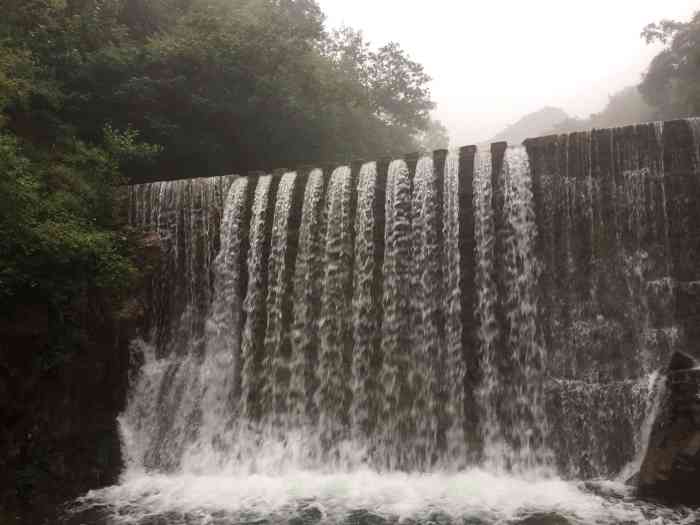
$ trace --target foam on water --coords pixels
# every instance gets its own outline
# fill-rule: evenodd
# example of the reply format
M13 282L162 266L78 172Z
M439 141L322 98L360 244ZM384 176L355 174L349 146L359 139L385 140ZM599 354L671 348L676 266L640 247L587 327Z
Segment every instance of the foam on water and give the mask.
M425 474L393 472L380 474L367 468L350 472L323 473L299 470L278 474L208 476L127 474L120 485L88 493L79 503L80 509L105 506L116 524L152 523L154 518L167 515L169 521L180 519L189 524L256 522L282 520L286 522L311 511L316 513L316 523L335 523L350 519L353 513L362 512L389 521L426 520L437 514L447 520L460 519L467 523L512 523L534 516L554 514L576 524L693 523L694 517L686 510L672 510L638 503L627 498L620 486L607 482L600 485L595 493L578 484L554 478L534 478L499 475L475 468L458 474L435 473Z

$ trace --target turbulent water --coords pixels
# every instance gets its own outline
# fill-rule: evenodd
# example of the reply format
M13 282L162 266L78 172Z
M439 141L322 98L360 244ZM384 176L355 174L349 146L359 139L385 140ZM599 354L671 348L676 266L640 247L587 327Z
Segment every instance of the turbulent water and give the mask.
M149 328L134 345L134 360L142 365L132 381L128 405L119 421L126 464L120 485L91 492L76 504L76 512L111 523L380 523L407 520L429 523L692 523L693 515L682 509L672 510L636 502L622 482L640 461L658 393L655 371L678 343L678 327L662 308L672 290L663 170L658 159L619 140L613 146L621 168L606 180L591 157L593 138L584 136L578 145L560 145L568 154L562 164L523 147L447 155L281 175L156 183L131 188L131 224L158 232L162 242L162 271L153 283Z

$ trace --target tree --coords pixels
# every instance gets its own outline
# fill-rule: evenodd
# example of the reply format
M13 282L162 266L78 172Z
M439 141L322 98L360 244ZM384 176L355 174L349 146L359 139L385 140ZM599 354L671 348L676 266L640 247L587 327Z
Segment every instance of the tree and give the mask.
M313 0L125 0L115 3L120 9L91 17L94 2L105 3L109 0L83 0L84 16L80 16L81 36L54 38L70 44L51 48L70 66L58 68L57 77L67 92L60 118L73 124L83 141L99 141L106 122L118 129L136 128L145 141L163 146L156 164L128 170L132 180L200 176L263 169L400 154L416 148L414 136L428 125L428 113L434 106L427 87L430 77L395 43L374 50L359 33L348 29L327 33L324 28L322 12ZM96 28L106 36L104 46L91 45ZM48 18L76 22L60 9Z
M418 130L426 129L430 121L429 112L436 106L430 99L430 92L427 86L431 79L425 72L423 66L409 58L397 43L391 42L373 51L370 43L364 40L362 32L345 27L332 32L327 39L324 46L325 54L342 74L350 81L354 82L359 91L355 92L359 102L367 104L372 113L387 124L392 126L412 128Z
M390 43L374 50L361 32L345 27L330 33L323 41L323 55L331 64L335 97L334 102L349 121L344 145L335 146L341 151L345 150L345 158L357 157L364 158L401 154L417 149L416 135L428 129L430 122L430 112L435 106L431 99L428 85L431 80L421 65L411 59L397 43Z
M659 41L666 44L665 48L653 59L639 87L641 93L646 101L657 109L656 117L660 119L679 118L700 113L700 11L687 23L668 20L650 24L643 29L642 36L648 43Z
M447 128L438 120L430 120L429 124L426 130L418 134L416 138L419 150L424 153L429 153L439 149L445 149L449 148L450 141Z

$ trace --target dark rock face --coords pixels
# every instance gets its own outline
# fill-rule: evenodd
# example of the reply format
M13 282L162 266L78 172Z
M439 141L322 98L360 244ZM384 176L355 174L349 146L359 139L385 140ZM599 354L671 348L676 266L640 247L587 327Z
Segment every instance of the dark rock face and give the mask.
M669 366L664 397L650 437L648 449L638 477L638 496L662 501L666 503L700 506L700 372L699 363L685 354L675 353Z
M160 250L158 236L148 235L139 241L138 265L143 277L130 297L118 299L97 290L86 290L63 313L77 327L76 340L69 351L56 352L52 343L53 325L56 321L46 305L28 304L17 308L11 318L0 319L0 469L0 524L30 524L56 523L56 515L64 503L91 489L115 483L122 467L122 462L116 417L123 410L128 386L130 343L140 330L148 298L139 290L148 290L144 283L157 269Z

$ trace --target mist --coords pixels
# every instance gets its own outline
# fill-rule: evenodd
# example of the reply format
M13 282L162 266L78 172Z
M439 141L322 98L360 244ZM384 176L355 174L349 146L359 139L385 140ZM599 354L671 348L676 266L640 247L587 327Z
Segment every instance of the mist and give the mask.
M319 0L330 28L345 25L361 30L374 46L395 40L424 66L433 79L431 89L437 108L433 115L448 127L452 146L483 142L524 115L546 106L560 107L572 117L585 117L603 109L610 95L626 86L638 84L651 59L661 48L660 44L649 45L639 36L644 26L661 18L687 20L699 6L691 0L669 0L662 2L647 0L594 0L583 2L497 0L490 2L459 2L452 0L437 0L427 3L396 0L371 1Z

